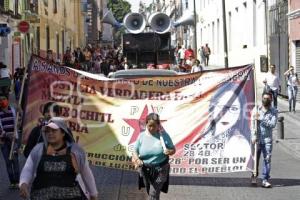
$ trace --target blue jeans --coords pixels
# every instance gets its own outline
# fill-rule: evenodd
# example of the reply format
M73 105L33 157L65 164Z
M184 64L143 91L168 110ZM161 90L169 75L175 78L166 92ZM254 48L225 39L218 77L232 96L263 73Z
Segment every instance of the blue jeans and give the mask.
M5 140L5 141L2 145L1 143L1 148L2 154L6 164L7 171L9 178L10 183L13 184L18 184L19 182L19 175L20 177L19 166L18 153L15 151L14 151L12 160L9 159L9 156L11 147L11 143L9 140ZM16 143L15 146L17 145Z
M277 103L278 89L275 90L271 89L271 93L273 97L273 105L276 109L277 107Z
M295 111L296 103L298 88L297 86L288 86L288 96L289 106L289 110L290 112L293 108L293 111Z
M270 176L271 166L271 159L272 147L272 143L268 143L264 144L258 144L257 157L257 164L259 167L259 162L261 154L262 152L263 156L263 163L262 176L262 180L269 180Z

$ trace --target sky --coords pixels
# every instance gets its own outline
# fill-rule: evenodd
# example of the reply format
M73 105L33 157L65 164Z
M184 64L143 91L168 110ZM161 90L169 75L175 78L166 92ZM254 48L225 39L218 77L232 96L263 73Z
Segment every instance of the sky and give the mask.
M125 0L128 1L132 6L131 8L132 12L138 12L139 4L141 2L146 3L144 4L148 5L154 0Z

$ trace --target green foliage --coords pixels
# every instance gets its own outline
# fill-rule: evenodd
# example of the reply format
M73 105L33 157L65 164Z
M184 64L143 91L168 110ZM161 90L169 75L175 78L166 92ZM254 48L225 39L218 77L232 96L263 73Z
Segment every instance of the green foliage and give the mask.
M124 0L109 0L107 6L109 10L111 10L114 16L118 22L122 23L123 19L125 16L127 14L131 12L131 4L128 2Z

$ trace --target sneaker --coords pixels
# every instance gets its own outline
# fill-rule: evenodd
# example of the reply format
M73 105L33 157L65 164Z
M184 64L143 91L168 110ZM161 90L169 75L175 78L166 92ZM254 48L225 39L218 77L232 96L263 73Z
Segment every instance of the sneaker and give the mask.
M271 182L270 184L267 180L263 180L262 185L263 188L271 188L272 187Z
M257 177L255 177L252 173L251 179L250 177L251 181L251 185L256 186L257 186Z

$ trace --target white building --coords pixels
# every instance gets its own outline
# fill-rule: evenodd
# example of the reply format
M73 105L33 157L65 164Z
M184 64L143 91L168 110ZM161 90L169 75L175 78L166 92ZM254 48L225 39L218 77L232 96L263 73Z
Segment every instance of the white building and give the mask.
M228 53L229 67L238 66L253 63L256 65L256 72L260 72L260 56L267 56L267 45L265 11L265 5L264 0L225 0L226 10L227 35L228 47ZM208 44L211 49L211 53L209 65L224 66L224 48L222 0L196 0L197 24L197 45L198 49L206 44ZM259 73L258 80L263 78L262 74Z
M186 48L188 48L188 46L191 46L193 50L194 48L195 50L195 43L196 37L194 29L194 26L190 25L186 26L181 27L178 27L182 29L183 33L183 46ZM194 9L194 3L200 2L198 1L200 0L181 0L182 6L181 5L182 10L181 13L184 14L188 12L192 15L193 15Z

